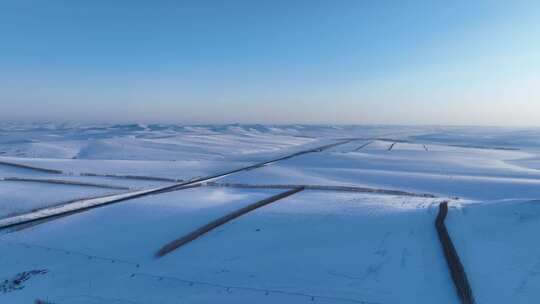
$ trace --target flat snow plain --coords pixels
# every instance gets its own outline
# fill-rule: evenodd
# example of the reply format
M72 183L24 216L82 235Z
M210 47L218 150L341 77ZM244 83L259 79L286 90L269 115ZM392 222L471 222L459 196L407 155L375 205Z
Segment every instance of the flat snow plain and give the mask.
M433 225L440 201L449 201L448 229L465 268L477 303L533 303L540 300L540 247L533 237L540 228L540 129L436 127L261 125L140 125L0 124L0 223L14 217L77 203L79 199L116 195L159 188L193 180L203 180L199 187L152 194L76 213L0 230L0 303L32 303L38 299L52 303L455 303L459 302ZM226 214L302 184L309 188L237 218L158 259L154 256L162 246ZM207 180L203 179L274 159L280 160ZM378 191L366 193L367 188Z

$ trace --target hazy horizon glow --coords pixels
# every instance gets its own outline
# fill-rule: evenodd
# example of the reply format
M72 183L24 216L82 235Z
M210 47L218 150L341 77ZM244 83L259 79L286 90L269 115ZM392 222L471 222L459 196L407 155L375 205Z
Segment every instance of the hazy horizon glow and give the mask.
M471 125L540 125L540 39L540 1L405 1L248 1L67 1L5 0L0 5L0 121L52 120L94 122L269 123L416 124Z

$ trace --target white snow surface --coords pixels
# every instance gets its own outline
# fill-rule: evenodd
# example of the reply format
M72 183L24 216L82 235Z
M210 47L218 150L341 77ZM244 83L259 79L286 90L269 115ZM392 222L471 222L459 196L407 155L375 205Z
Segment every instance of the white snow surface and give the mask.
M540 247L534 239L540 225L540 128L518 128L291 125L167 125L163 124L97 125L44 123L28 124L0 123L0 226L92 206L96 208L0 231L0 303L33 303L37 298L51 303L455 303L459 301L433 224L441 201L449 201L448 230L464 266L477 303L534 303L540 301ZM158 259L154 255L164 245L224 215L281 192L287 189L206 186L206 176L213 182L246 185L322 185L351 186L432 194L436 197L422 197L331 191L305 190L238 217ZM201 187L154 194L107 205L110 200L143 193L201 178ZM311 151L244 171L232 171L302 151ZM14 285L16 276L34 270L47 270ZM345 140L351 141L322 151L312 149ZM99 188L99 184L130 188L125 190ZM51 180L80 183L82 185L47 183ZM55 174L38 168L60 170Z

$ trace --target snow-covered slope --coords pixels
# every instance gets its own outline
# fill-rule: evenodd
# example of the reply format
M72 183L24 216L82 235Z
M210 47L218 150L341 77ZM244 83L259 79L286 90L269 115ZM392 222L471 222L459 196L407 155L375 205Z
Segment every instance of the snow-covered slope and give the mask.
M0 303L31 303L38 299L50 303L454 303L459 301L433 224L440 202L449 201L448 229L468 276L477 303L537 303L540 247L534 244L534 232L540 223L540 129L449 127L260 125L145 125L11 124L0 124L0 223L22 218L32 219L59 209L69 213L0 230ZM216 228L159 259L154 256L162 246L224 216L289 189L308 185L305 190L251 211ZM194 181L198 187L180 190L173 187Z

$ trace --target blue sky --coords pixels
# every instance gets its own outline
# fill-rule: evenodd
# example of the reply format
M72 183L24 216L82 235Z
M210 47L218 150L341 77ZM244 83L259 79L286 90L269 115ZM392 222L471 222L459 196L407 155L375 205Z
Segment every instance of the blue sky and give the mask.
M213 123L337 123L539 125L540 113L540 1L419 1L330 1L233 0L227 1L72 1L2 0L0 7L0 119L6 121L59 120L63 121Z

